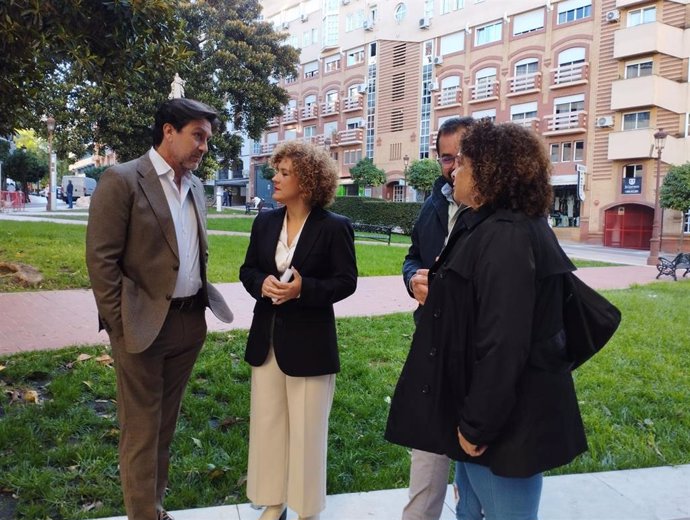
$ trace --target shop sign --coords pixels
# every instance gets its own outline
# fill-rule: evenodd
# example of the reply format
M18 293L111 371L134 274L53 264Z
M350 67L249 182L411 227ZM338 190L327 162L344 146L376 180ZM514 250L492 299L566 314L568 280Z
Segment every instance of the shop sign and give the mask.
M642 184L642 177L631 177L622 179L622 194L626 195L633 194L641 194Z

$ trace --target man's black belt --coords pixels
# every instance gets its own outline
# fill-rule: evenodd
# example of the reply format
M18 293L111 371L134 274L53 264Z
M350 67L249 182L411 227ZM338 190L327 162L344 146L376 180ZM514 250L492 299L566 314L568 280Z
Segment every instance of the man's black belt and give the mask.
M170 310L187 311L195 310L199 309L202 305L201 290L198 293L192 296L185 297L179 298L172 298L170 304Z

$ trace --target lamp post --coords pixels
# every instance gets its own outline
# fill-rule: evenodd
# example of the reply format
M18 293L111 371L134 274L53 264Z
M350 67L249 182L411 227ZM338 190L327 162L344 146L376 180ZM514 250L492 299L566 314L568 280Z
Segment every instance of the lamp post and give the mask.
M48 197L47 202L47 210L52 211L56 211L56 198L57 194L56 183L57 182L56 175L56 170L53 164L52 145L53 133L55 129L55 119L49 115L46 121L48 136L49 173L49 190L47 194Z
M659 193L661 162L662 152L665 146L665 142L668 134L661 127L654 135L654 147L657 152L656 160L655 201L652 234L650 241L650 254L647 260L647 265L656 265L658 261L658 257L660 252L661 238L661 217Z
M408 167L410 159L410 158L406 153L403 157L404 169L404 184L405 182L404 191L404 202L408 201L407 200L408 188L407 174L408 176Z

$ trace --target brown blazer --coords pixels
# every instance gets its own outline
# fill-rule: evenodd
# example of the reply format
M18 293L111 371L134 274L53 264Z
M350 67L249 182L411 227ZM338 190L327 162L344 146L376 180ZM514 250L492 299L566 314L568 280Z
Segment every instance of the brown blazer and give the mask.
M141 352L148 348L158 335L168 313L179 267L178 250L174 225L167 201L157 173L147 153L138 159L109 168L102 176L91 200L86 240L86 262L99 314L99 330L104 329L108 332L113 348L122 348L131 353ZM222 296L206 279L206 265L208 254L205 196L201 180L192 175L192 193L199 228L201 276L205 303L220 320L230 322L233 317Z

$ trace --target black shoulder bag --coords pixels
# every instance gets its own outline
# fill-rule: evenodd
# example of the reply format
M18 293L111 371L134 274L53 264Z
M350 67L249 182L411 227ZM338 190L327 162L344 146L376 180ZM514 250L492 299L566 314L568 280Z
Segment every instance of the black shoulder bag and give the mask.
M621 314L618 308L597 292L591 288L570 271L564 274L563 285L563 320L566 337L566 348L574 370L588 360L606 345L617 329L621 320Z

